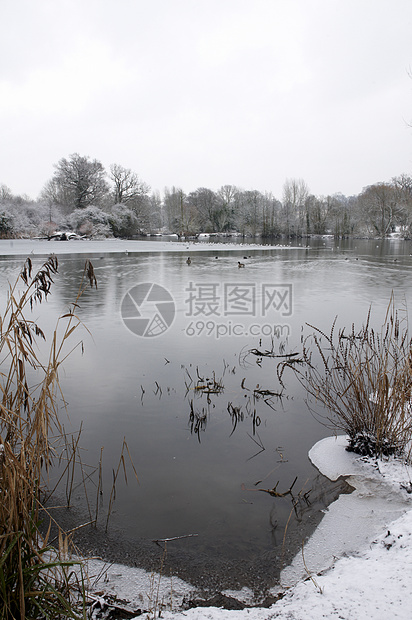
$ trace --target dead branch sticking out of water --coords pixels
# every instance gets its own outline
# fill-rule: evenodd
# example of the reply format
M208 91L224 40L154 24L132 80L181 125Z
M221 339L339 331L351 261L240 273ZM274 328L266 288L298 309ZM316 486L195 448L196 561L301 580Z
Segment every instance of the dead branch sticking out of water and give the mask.
M258 398L261 397L275 397L282 398L283 393L281 392L275 392L271 390L262 388L260 388L259 383L253 391L254 396Z
M279 393L269 389L261 388L258 383L253 390L253 397L255 401L263 398L264 402L272 409L276 412L272 398L276 398L280 400L283 398L283 388ZM252 391L245 386L245 378L243 378L241 384L241 388L246 391Z
M282 498L288 495L292 495L292 489L296 482L298 477L296 476L292 484L288 490L284 492L279 492L277 491L277 487L279 483L279 480L276 484L272 489L255 489L259 491L265 492L274 497Z
M260 357L264 357L279 358L291 360L292 359L299 355L299 353L298 352L283 354L276 354L274 351L266 350L263 351L256 348L252 348L247 352L251 354Z
M199 382L195 385L194 389L196 392L200 392L206 394L219 394L224 391L224 387L222 379L218 380L215 375L215 371L213 371L211 380L210 378L203 379L199 377Z
M263 397L273 397L282 398L283 396L283 388L280 392L276 392L274 391L269 389L261 388L259 384L257 384L255 388L253 390L253 395L258 398ZM246 378L243 378L241 383L241 387L242 389L247 391L251 391L247 386L246 388L245 382Z
M241 352L239 356L239 361L241 366L246 366L247 362L248 356L252 355L257 358L256 363L257 365L261 366L263 358L276 358L293 363L297 360L298 352L285 353L286 342L280 342L276 350L274 338L272 336L271 340L271 344L270 348L262 349L262 340L260 339L258 347L247 348L245 347Z

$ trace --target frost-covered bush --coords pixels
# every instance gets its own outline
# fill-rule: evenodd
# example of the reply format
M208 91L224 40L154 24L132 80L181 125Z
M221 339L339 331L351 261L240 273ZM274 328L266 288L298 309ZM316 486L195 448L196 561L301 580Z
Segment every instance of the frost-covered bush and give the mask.
M67 216L67 223L70 228L74 230L80 235L84 235L90 237L107 237L111 236L111 230L108 218L108 214L98 207L91 206L84 209L77 209Z
M53 231L56 227L60 225L62 217L60 211L55 208L51 209L45 203L21 200L17 200L3 201L0 207L0 236L5 237L29 237L44 236Z
M116 237L128 237L140 233L139 221L134 211L122 204L116 204L110 209L109 220L113 235Z

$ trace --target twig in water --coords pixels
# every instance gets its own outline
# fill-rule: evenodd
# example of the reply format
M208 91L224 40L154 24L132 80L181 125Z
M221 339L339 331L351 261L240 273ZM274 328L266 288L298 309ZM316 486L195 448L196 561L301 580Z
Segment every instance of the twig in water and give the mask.
M192 537L196 537L198 536L197 532L196 534L190 534L172 537L160 539L154 539L151 541L159 545L159 543L166 543L170 541L178 540L187 538Z
M265 492L274 497L284 497L288 495L292 495L292 489L296 482L298 477L296 476L290 488L286 491L281 493L276 490L279 483L279 480L276 484L272 489L256 489L259 491Z

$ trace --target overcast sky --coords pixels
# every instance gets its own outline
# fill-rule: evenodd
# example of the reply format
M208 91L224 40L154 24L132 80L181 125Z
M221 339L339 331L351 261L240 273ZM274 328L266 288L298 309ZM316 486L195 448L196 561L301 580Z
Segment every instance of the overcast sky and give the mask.
M214 190L225 184L271 192L281 200L285 179L303 178L314 195L358 194L366 186L412 170L412 0L0 0L0 180L14 192L36 198L60 159L76 152L101 161L107 170L113 162L135 171L154 191L175 185L188 192L204 186Z

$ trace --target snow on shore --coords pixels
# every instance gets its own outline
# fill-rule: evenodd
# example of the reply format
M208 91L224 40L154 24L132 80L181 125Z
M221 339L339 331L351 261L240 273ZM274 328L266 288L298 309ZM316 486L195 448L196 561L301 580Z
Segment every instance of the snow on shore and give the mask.
M368 547L354 556L344 557L336 561L333 568L321 576L314 575L312 580L301 582L287 592L283 599L268 609L247 609L240 611L230 611L213 608L197 608L176 614L167 612L161 616L166 620L246 620L267 620L271 619L286 620L315 620L335 618L341 620L384 620L390 619L407 620L411 619L412 599L411 577L412 557L412 510L393 522L388 530L379 537L373 540Z
M127 254L142 253L179 252L185 254L195 252L227 252L235 250L242 252L254 250L288 250L305 249L306 244L302 245L261 244L252 242L240 243L236 240L232 242L219 242L178 241L174 239L154 241L149 239L145 240L128 240L112 238L108 239L60 241L53 240L49 241L42 239L22 239L0 240L0 255L13 256L46 256L52 253L59 255L76 253L81 254L86 254L91 258L95 255L104 255L108 253Z
M343 475L354 488L353 494L340 496L325 512L324 519L303 550L281 574L284 597L269 608L248 608L241 610L226 610L213 607L200 607L183 611L178 610L179 601L194 595L194 588L178 579L170 580L118 565L112 566L105 581L95 583L92 590L116 593L118 597L128 601L131 608L158 609L161 600L169 610L173 598L172 611L161 611L164 620L261 620L265 619L296 620L316 620L325 618L383 620L389 618L403 620L411 619L412 601L412 468L393 458L383 461L360 457L345 450L346 437L340 436L322 440L313 447L309 454L312 461L324 475L334 480ZM246 601L250 592L225 593ZM279 587L274 587L273 594L279 593ZM153 618L153 611L148 617Z

